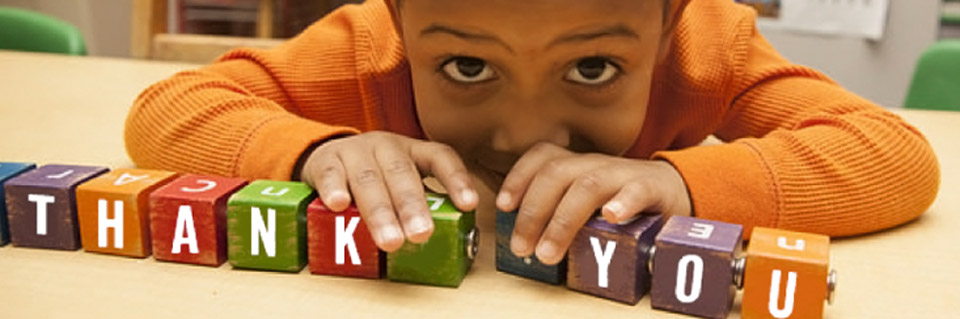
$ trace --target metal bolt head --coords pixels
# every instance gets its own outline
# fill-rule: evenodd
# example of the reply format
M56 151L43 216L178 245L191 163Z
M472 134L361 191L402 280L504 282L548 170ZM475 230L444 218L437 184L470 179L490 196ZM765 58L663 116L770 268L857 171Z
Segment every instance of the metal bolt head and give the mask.
M746 259L742 257L741 258L737 258L732 261L733 283L737 288L739 290L743 288L745 268L745 263Z
M647 267L649 274L653 275L653 261L656 251L656 247L655 245L651 245L647 250Z
M826 299L828 304L831 305L833 304L835 297L835 292L838 281L837 270L831 269L828 275L827 280L827 290Z
M467 256L471 260L475 259L479 249L479 230L475 227L468 233L466 238L467 240L465 245Z

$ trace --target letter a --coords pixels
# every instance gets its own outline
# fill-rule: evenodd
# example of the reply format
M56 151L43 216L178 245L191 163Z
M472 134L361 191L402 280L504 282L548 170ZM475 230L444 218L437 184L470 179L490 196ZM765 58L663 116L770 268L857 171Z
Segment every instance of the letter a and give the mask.
M182 245L187 244L190 253L195 255L199 253L194 222L192 215L192 208L188 205L182 205L179 207L173 243L172 246L172 254L180 254ZM186 230L186 236L184 236L184 230Z

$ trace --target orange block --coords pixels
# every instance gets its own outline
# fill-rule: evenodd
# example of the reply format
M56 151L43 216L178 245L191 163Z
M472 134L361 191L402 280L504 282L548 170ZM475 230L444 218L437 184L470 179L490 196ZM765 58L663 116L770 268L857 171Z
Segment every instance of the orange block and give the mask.
M741 314L743 318L822 318L824 303L832 292L835 281L835 275L829 273L829 237L821 235L757 227L753 231L748 247L745 265L743 294Z
M148 212L149 194L175 177L176 173L163 171L134 169L118 169L102 175L78 186L76 192L77 214L83 247L87 251L143 258L151 254L151 247Z

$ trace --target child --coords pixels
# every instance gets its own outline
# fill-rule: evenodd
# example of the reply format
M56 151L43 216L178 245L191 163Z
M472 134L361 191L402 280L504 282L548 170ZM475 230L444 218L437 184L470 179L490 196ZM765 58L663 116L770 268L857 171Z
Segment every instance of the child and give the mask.
M379 248L390 252L405 241L424 242L433 231L421 184L421 175L433 175L445 185L458 209L473 210L480 201L468 171L499 192L495 205L502 211L519 211L510 249L520 257L534 254L547 264L559 262L577 231L598 208L609 222L623 222L642 212L688 215L752 226L764 226L842 236L866 233L892 227L918 217L936 198L940 174L935 156L921 133L898 117L838 86L816 71L786 62L756 30L754 10L727 0L457 0L369 0L364 4L340 8L275 50L236 49L205 68L181 73L147 89L136 101L126 124L126 142L130 156L140 167L253 178L302 180L316 188L321 199L336 211L355 201ZM728 144L699 146L711 134Z

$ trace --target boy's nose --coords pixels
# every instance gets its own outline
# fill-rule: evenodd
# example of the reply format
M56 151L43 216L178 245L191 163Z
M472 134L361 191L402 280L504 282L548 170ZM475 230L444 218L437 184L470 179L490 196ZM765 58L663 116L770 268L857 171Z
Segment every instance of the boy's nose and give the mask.
M569 129L562 125L549 121L545 121L544 117L530 116L509 116L494 132L492 136L492 147L494 151L521 155L532 146L539 142L549 142L564 148L569 148L571 134Z

